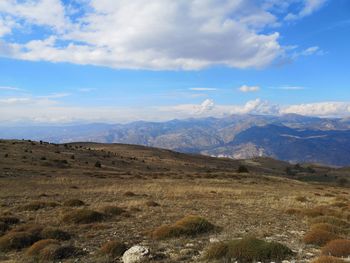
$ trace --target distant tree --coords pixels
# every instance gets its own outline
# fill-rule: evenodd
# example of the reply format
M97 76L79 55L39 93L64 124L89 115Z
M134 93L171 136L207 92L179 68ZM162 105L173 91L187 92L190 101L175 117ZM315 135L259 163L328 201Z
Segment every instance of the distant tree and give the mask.
M240 165L238 168L237 172L240 173L249 173L249 171L247 167L243 165Z

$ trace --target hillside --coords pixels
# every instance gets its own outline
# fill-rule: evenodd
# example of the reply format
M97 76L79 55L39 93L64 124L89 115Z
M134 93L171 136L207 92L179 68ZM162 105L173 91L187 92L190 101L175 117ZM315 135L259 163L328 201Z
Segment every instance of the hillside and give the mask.
M140 244L146 253L142 256L144 262L226 262L226 255L207 254L223 242L244 238L244 242L262 242L264 249L256 254L257 259L269 259L275 262L285 259L292 261L304 262L321 255L320 244L306 241L307 231L312 225L311 220L321 220L323 215L328 215L339 223L350 225L347 208L350 204L350 193L344 182L339 188L339 178L348 178L348 169L338 169L315 165L297 166L267 158L248 160L221 159L204 156L183 154L166 150L133 145L80 143L58 145L31 141L9 141L1 140L0 145L1 152L0 165L0 261L8 263L21 262L72 262L105 262L128 262L123 251ZM269 245L277 243L275 254L266 254ZM348 232L341 232L337 238L349 238ZM241 262L246 262L248 254L239 255ZM305 181L322 181L322 184L302 182L293 179ZM238 168L242 165L249 170L239 172ZM250 235L260 240L249 240Z

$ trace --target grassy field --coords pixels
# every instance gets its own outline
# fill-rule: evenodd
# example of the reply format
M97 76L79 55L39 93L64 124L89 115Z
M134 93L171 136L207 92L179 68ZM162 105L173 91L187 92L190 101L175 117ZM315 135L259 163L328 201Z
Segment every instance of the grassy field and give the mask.
M350 249L345 242L349 238L350 220L350 188L298 181L286 177L285 170L289 164L268 159L248 161L239 161L181 154L163 150L124 145L104 145L85 143L80 144L60 145L23 141L1 141L0 178L0 262L119 262L122 252L135 245L142 245L151 249L146 262L233 262L237 259L241 262L295 260L299 262L308 262L324 254L340 257L350 256ZM261 243L261 250L241 253L245 246L259 247L260 241L280 243L279 252L284 245L292 252L268 257L265 243ZM316 172L307 176L322 176L325 171L343 176L340 170L322 167L315 167ZM331 240L340 240L345 248L343 254L326 247ZM243 165L248 169L248 173L239 173L238 168ZM332 258L321 262L337 262ZM251 237L259 238L258 242Z

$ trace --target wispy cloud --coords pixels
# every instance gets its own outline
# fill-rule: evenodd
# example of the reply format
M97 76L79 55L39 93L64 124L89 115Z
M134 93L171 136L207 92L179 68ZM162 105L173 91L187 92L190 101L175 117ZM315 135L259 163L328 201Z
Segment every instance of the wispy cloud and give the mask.
M219 90L216 88L212 88L200 87L196 87L194 88L189 88L189 90L194 91L215 91Z
M258 86L250 86L244 85L240 87L239 90L240 91L246 93L252 92L256 92L260 91L260 87Z
M16 87L6 86L0 86L0 90L9 91L23 91L25 90Z

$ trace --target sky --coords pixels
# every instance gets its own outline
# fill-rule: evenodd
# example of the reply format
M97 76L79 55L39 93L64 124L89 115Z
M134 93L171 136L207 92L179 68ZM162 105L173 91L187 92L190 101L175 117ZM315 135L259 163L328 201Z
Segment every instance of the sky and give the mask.
M0 0L0 125L23 124L94 122L122 123L140 120L161 121L177 118L221 117L233 114L286 114L291 113L324 117L350 117L350 0L125 0Z

